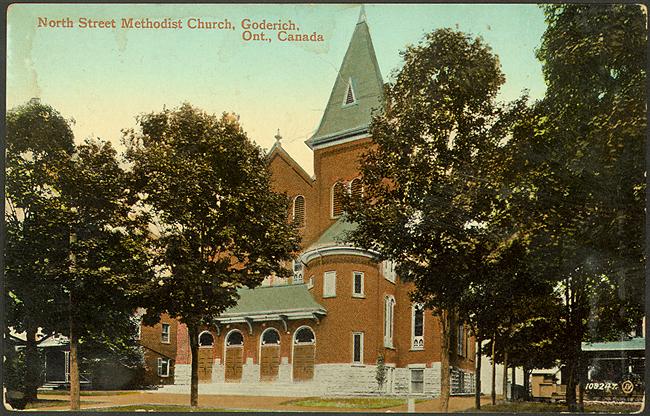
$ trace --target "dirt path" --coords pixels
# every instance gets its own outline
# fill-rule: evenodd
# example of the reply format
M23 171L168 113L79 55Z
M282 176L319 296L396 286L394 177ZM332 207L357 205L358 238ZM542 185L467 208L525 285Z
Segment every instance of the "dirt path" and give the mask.
M377 409L349 409L329 407L305 407L282 403L299 399L294 397L243 396L225 395L200 395L199 400L199 407L230 409L249 409L273 411L328 412L407 412L406 398L403 405L389 408ZM180 394L142 392L130 392L127 394L99 396L81 396L81 408L93 408L145 404L170 405L189 405L189 395ZM449 404L449 411L454 412L466 410L473 408L474 402L474 397L451 397ZM440 411L440 404L439 399L433 399L416 404L415 412L433 412ZM31 409L29 410L49 411L66 410L70 408L66 406L54 406ZM63 400L70 400L68 395L41 395L40 399ZM482 402L489 403L489 398L485 398Z

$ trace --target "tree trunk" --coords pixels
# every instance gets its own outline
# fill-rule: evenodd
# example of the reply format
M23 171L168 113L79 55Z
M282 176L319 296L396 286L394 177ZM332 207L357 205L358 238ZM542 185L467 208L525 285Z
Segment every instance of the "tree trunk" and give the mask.
M576 395L576 365L575 358L571 357L568 361L566 366L568 378L566 384L566 400L568 411L573 412L577 412Z
M578 387L579 392L578 403L578 412L584 412L584 398L586 379L586 369L583 365L583 362L580 358L578 368L578 378L579 382Z
M475 392L475 409L481 409L481 349L481 341L480 337L477 337L476 342L476 356L475 377L476 381Z
M503 372L502 383L503 399L504 401L508 401L507 389L508 373L507 375L508 365L508 354L507 350L504 350L503 368Z
M40 383L40 368L41 368L36 339L37 330L36 325L28 324L26 331L25 360L25 389L24 393L26 402L32 402L37 400L37 390Z
M188 334L190 339L191 361L191 379L190 402L190 406L194 408L198 407L198 360L199 362L198 327L194 324L188 324Z
M451 326L449 312L444 310L440 313L441 333L441 390L440 399L441 405L440 412L447 413L450 394L450 334Z
M70 323L69 364L70 403L70 410L80 410L80 384L78 358L78 337L76 331L74 319L71 313L70 318ZM72 295L69 299L72 305Z
M491 401L492 405L496 405L496 359L495 350L496 336L493 335L492 342L492 359L492 366L491 389Z
M528 401L530 399L529 394L529 372L530 370L525 366L524 365L523 372L524 379L523 382L524 394L523 399L524 401Z

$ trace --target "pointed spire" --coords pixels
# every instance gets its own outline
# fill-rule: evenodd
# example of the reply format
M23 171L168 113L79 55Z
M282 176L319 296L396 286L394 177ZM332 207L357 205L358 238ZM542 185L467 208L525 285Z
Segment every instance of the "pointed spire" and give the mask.
M362 4L360 10L360 12L357 24L366 22L366 17L365 6L366 5Z
M361 6L359 21L355 27L347 50L340 68L335 79L331 94L320 123L314 135L305 142L312 149L321 145L331 145L340 140L352 137L359 137L367 132L373 110L381 106L383 94L383 82L366 19L365 7Z

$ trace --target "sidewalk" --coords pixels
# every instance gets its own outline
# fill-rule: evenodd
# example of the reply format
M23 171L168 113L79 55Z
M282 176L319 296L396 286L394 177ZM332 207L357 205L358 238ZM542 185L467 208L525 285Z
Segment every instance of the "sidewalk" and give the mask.
M393 412L407 412L406 397L403 405L389 408L377 409L352 409L328 407L305 407L282 403L298 399L294 397L285 397L218 395L199 395L199 407L219 408L231 410L248 410L298 412L376 412L380 413ZM81 409L144 404L171 405L189 405L189 395L179 394L144 392L134 392L129 394L100 396L81 396ZM454 412L466 410L473 408L474 402L474 397L450 397L449 412ZM440 407L439 399L432 399L422 402L416 403L415 412L438 412ZM54 411L69 410L68 403L64 405L36 408L29 410L48 411ZM42 395L41 399L62 400L69 400L68 395ZM486 398L483 402L488 403L490 398Z

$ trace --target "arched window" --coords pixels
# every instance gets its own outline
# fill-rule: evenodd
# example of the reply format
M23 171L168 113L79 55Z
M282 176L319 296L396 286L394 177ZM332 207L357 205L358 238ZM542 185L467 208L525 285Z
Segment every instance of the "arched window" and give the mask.
M340 216L343 212L343 199L345 192L345 185L341 182L336 182L332 188L332 217L335 218Z
M303 195L299 195L294 198L293 204L293 208L292 221L295 226L299 227L303 227L305 224L305 199Z
M394 312L395 300L393 296L389 295L385 297L384 312L384 346L391 348L393 347L394 317Z
M206 347L213 346L214 343L214 339L212 335L209 331L205 331L200 334L198 340L200 348L201 347Z
M276 329L272 328L268 328L263 332L262 337L262 345L279 345L280 343L280 337L279 333Z
M412 350L419 350L424 349L424 309L422 304L417 303L412 305Z
M357 199L362 197L363 193L363 187L361 182L361 178L355 178L355 179L351 181L350 188L351 195L353 199Z
M239 331L235 330L231 332L227 335L226 342L226 346L239 346L243 345L243 337L242 335Z
M296 344L301 344L314 343L315 341L315 336L312 330L308 327L302 327L296 331L294 338Z

